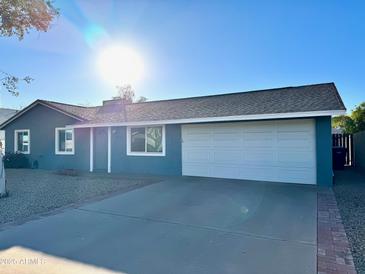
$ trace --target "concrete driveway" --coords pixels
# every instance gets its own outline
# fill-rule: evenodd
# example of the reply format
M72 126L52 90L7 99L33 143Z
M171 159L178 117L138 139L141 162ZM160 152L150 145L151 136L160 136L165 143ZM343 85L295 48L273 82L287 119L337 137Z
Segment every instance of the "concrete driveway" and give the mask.
M15 246L20 246L70 260L126 273L247 273L273 273L287 274L316 273L317 200L316 187L233 180L181 177L170 178L158 183L100 201L88 204L77 209L69 209L62 213L31 221L22 225L10 227L0 232L0 248L5 249Z

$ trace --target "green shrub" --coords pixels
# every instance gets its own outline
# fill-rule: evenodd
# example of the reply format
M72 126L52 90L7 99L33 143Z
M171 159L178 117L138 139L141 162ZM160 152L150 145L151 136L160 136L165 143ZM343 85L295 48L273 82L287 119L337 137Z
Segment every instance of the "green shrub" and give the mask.
M4 164L5 168L30 168L30 163L28 158L26 155L19 153L6 153L3 159L4 159Z

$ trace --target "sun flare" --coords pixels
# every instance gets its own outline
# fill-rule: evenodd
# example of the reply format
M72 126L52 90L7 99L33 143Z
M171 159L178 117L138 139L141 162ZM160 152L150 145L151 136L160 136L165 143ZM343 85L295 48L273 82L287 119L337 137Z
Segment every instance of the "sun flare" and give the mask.
M114 45L106 48L100 52L99 57L98 55L97 65L102 77L111 84L116 85L125 84L129 84L133 85L137 83L142 77L144 72L144 66L142 58L137 51L131 48L126 47L118 45Z

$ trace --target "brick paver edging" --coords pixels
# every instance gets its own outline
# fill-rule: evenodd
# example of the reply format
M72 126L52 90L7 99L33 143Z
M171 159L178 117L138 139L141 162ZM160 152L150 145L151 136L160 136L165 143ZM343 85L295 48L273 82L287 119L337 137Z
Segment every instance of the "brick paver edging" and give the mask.
M348 240L342 222L341 217L333 191L330 189L318 190L318 204L317 237L317 270L318 274L355 274L357 273L355 268Z

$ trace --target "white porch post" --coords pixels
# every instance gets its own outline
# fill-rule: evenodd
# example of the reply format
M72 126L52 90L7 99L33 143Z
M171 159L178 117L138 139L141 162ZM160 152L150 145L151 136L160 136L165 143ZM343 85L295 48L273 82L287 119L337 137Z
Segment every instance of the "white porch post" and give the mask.
M90 172L93 172L94 154L94 134L93 129L94 128L90 127Z
M111 173L111 128L109 125L108 130L108 152L107 150L108 154L108 173Z

